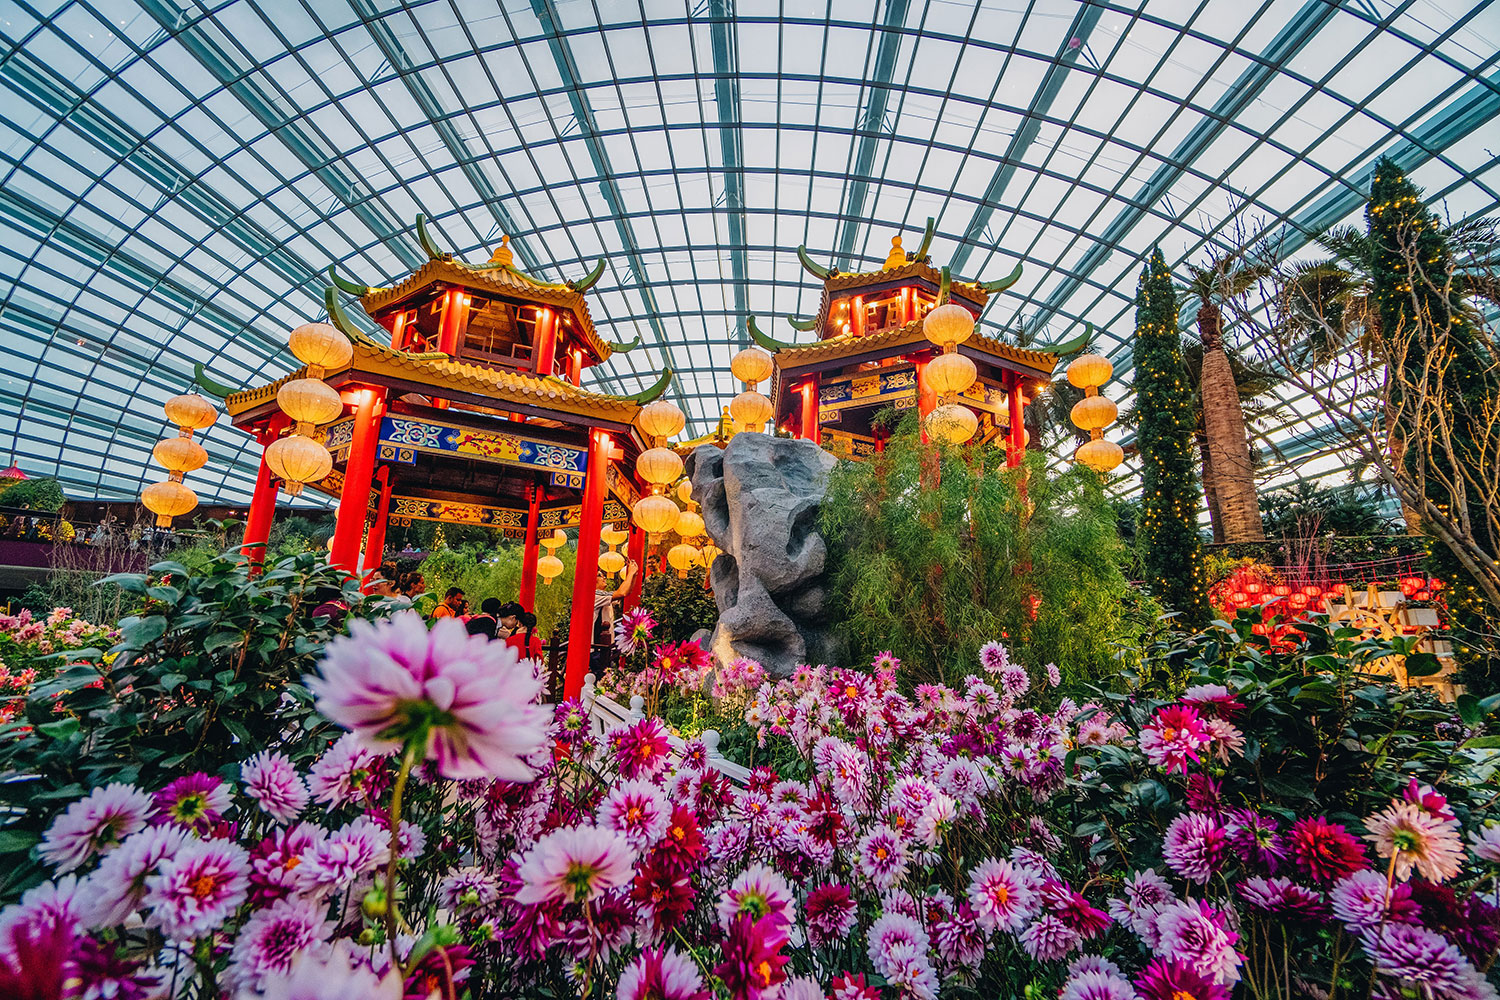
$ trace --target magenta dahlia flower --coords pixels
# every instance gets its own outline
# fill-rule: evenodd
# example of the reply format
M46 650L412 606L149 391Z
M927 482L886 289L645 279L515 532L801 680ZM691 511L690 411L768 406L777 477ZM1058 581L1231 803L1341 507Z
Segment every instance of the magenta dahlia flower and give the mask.
M39 855L62 873L72 871L99 853L115 847L127 837L144 829L156 803L151 795L131 785L114 783L93 791L86 797L73 803L51 823L38 849Z
M1189 965L1168 960L1157 959L1151 962L1135 981L1138 996L1143 1000L1230 1000L1230 989L1199 973Z
M192 941L221 926L247 897L249 885L249 854L237 844L226 840L190 840L184 841L173 855L162 862L157 874L146 877L147 925L158 928L170 939L181 942Z
M292 822L307 804L310 796L306 783L289 758L283 754L267 750L250 757L241 767L241 780L249 797L274 819L283 823Z
M618 651L627 656L633 655L637 650L650 641L652 633L657 623L646 608L638 606L625 611L614 627L614 642Z
M710 1000L712 993L705 988L695 962L672 947L646 948L625 967L619 977L616 994L617 1000Z
M1185 965L1215 983L1230 984L1238 981L1242 957L1234 948L1239 935L1230 929L1226 915L1203 900L1168 903L1159 909L1156 916L1157 945L1154 949L1158 955L1172 962Z
M388 863L390 856L390 834L387 828L367 817L360 817L315 842L306 849L295 868L295 882L300 892L322 898L350 887L357 881L374 873Z
M1163 855L1169 867L1191 882L1203 884L1222 867L1228 855L1228 840L1223 826L1217 818L1202 813L1190 812L1177 817L1168 825L1163 844Z
M18 902L0 910L0 961L17 953L20 938L25 934L46 928L56 928L63 932L70 940L77 936L83 924L80 884L76 876L68 875L53 882L45 882L26 891Z
M1363 848L1343 825L1329 822L1322 816L1299 819L1289 832L1289 852L1294 863L1316 884L1329 885L1355 872L1369 867Z
M635 853L621 833L592 826L574 826L556 829L544 834L524 855L516 872L522 886L515 894L516 901L526 906L540 906L555 903L582 903L594 899L607 890L629 884L633 876Z
M534 703L542 684L514 647L467 634L464 625L451 617L440 620L430 629L416 612L403 612L380 622L352 621L349 636L330 641L318 676L305 678L322 714L358 735L365 746L379 752L416 740L445 777L461 780L487 778L527 782L536 772L526 760L547 747L550 711Z
M613 746L616 765L621 777L627 780L653 777L662 771L668 763L671 748L667 730L660 720L654 717L640 720L632 725L616 730L610 734L610 741Z
M1186 773L1190 762L1201 761L1200 751L1213 740L1196 709L1185 705L1173 705L1159 709L1152 721L1141 729L1138 746L1152 764L1165 768L1168 773Z
M1036 898L1029 881L1018 874L1009 861L990 858L983 862L971 872L967 898L975 910L979 922L987 931L1004 930L1013 932L1019 930L1035 909Z
M723 961L711 971L721 979L728 991L731 1000L758 1000L773 993L774 989L788 978L784 968L790 958L781 951L787 941L786 926L779 916L773 914L756 919L747 912L735 918L722 945Z
M1309 921L1323 921L1330 913L1321 893L1293 883L1289 878L1254 876L1237 886L1238 893L1250 906L1267 914Z
M866 983L865 974L846 973L835 977L830 981L828 993L829 1000L880 1000L881 995L878 989Z
M186 828L204 832L221 820L232 804L232 794L220 778L201 772L196 772L173 781L156 793L155 799L158 817Z
M833 944L842 944L857 920L857 907L849 888L844 885L831 883L818 886L809 893L804 906L809 938L814 947L823 947Z
M753 864L736 877L718 903L717 912L721 927L727 931L738 916L746 914L757 920L768 915L776 917L788 926L795 922L796 916L795 900L791 889L785 878L775 870L763 864Z
M325 903L294 897L276 901L268 907L254 912L240 929L234 943L226 975L229 984L246 993L259 990L268 974L289 972L294 959L304 951L326 939L332 930Z
M666 832L670 822L670 809L660 790L648 781L637 780L623 782L612 787L598 807L597 824L601 827L620 832L634 850L644 851L658 842Z

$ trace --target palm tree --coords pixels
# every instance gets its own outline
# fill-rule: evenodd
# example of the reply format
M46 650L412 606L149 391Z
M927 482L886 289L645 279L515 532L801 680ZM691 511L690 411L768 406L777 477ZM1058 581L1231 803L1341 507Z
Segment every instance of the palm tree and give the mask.
M1262 541L1264 536L1243 409L1231 362L1223 341L1223 307L1242 298L1265 274L1265 269L1236 253L1213 257L1205 268L1189 264L1189 290L1201 302L1196 316L1202 353L1198 382L1205 443L1203 469L1206 495L1210 497L1210 510L1216 502L1225 542Z

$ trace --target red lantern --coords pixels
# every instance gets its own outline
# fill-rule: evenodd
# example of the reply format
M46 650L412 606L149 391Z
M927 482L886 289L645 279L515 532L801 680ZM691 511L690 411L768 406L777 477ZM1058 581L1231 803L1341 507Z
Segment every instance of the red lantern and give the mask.
M1423 581L1419 578L1411 576L1400 578L1399 587L1402 593L1409 597L1416 593L1422 587Z
M1431 599L1431 594L1429 590L1424 589L1416 592L1413 596L1416 601L1427 601Z
M1292 592L1290 587L1285 584L1275 584L1272 589L1272 593L1277 597L1288 597Z
M1247 593L1243 591L1236 591L1229 596L1233 604L1242 606L1249 603L1249 599Z
M1308 585L1303 588L1302 592L1308 599L1316 599L1323 595L1323 589L1315 585Z
M1261 623L1252 624L1252 633L1260 635L1267 635L1267 628L1265 624Z
M1251 579L1243 585L1244 592L1255 597L1264 591L1264 585L1257 580Z
M1445 588L1445 583L1439 579L1434 578L1429 581L1429 589L1434 592L1440 591Z
M1299 592L1291 595L1289 600L1291 605L1295 608L1301 610L1307 608L1309 601L1309 597L1304 593Z

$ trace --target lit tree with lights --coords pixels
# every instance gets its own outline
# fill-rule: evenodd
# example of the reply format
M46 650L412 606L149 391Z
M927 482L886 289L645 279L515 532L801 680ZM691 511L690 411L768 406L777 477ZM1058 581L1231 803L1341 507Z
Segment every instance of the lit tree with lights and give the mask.
M1178 323L1178 304L1171 274L1158 247L1143 270L1137 293L1137 322L1133 353L1138 420L1137 441L1143 469L1142 509L1136 532L1146 584L1169 607L1180 614L1184 624L1199 625L1207 621L1208 609L1203 578L1201 541L1197 528L1198 491L1194 467L1194 435L1196 424L1191 391L1181 351Z

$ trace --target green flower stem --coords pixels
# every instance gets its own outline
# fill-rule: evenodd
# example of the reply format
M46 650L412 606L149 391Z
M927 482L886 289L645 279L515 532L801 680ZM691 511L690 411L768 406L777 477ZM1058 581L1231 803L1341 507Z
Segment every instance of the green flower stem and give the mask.
M399 825L401 821L404 792L411 771L418 759L422 742L414 739L406 742L399 771L394 782L389 817L390 840L389 855L385 876L385 889L386 905L384 917L387 940L391 953L393 966L401 968L396 943L398 919L395 886L400 849L399 842Z

